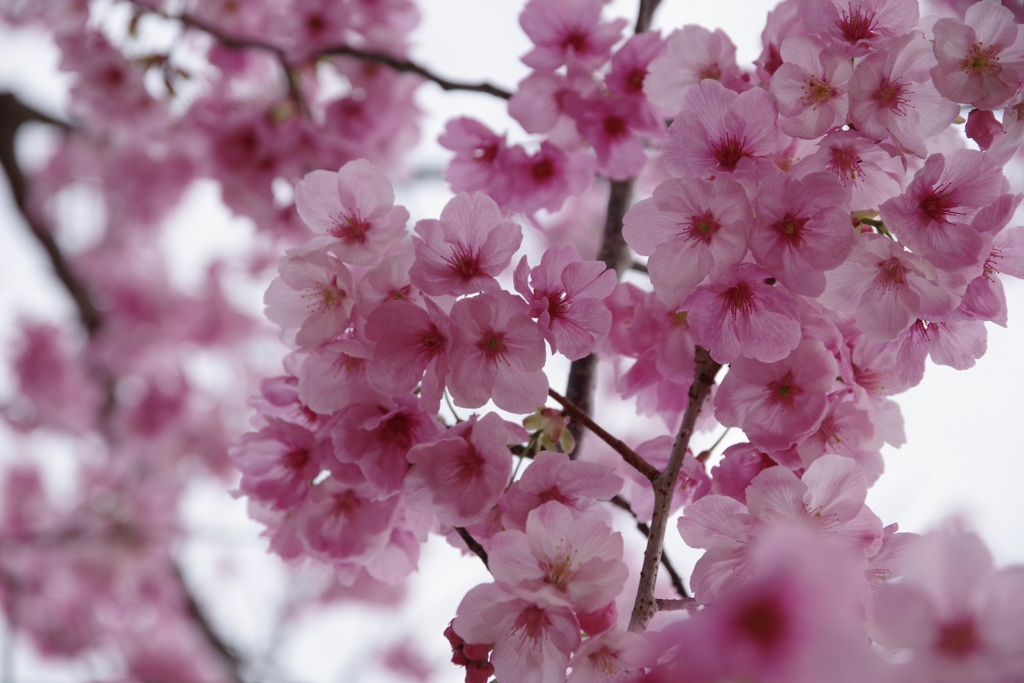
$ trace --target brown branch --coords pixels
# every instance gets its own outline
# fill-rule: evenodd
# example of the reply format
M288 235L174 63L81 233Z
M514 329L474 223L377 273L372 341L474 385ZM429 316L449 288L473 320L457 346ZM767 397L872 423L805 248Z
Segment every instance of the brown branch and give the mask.
M685 599L691 599L686 589L681 576L675 569L673 564L663 550L661 557L661 564L669 574L671 582L678 595ZM616 494L609 502L630 514L634 519L636 523L636 527L646 538L650 538L650 529L649 525L639 520L635 512L627 500Z
M654 593L659 561L663 551L664 537L670 513L672 497L676 489L684 455L688 449L697 419L714 383L716 375L721 366L711 358L706 349L698 346L695 350L696 364L695 376L689 390L689 400L665 471L652 483L655 497L650 536L645 551L638 589L628 629L634 632L642 632L658 608Z
M649 480L653 482L659 478L660 472L623 442L606 431L577 406L554 390L549 388L548 395L563 406L563 412L582 423L589 430L597 436L619 454L625 462L634 468Z
M485 566L489 569L489 560L487 552L479 542L463 527L456 526L454 529L466 544L468 548L480 558Z
M172 575L177 581L185 603L185 615L198 629L208 644L221 661L230 680L236 683L246 683L241 673L243 662L236 652L227 644L223 641L203 613L198 603L191 592L180 567L176 562L171 562L170 566Z
M43 123L70 131L70 125L40 112L26 105L11 93L0 93L0 163L10 186L15 205L23 217L33 237L45 252L58 279L69 294L77 310L78 316L83 326L90 335L95 335L102 325L102 316L83 281L78 277L48 228L35 213L30 205L28 183L16 157L16 136L22 124L33 122Z
M661 0L641 0L639 8L637 20L635 26L635 33L639 34L650 30L653 20L653 16Z
M658 599L656 600L658 611L675 611L690 610L696 607L696 601L692 598L684 598L682 599Z
M306 106L293 76L293 70L297 65L312 62L325 57L344 56L387 67L397 72L412 73L434 83L446 91L461 91L485 93L508 101L513 93L489 83L469 83L452 80L439 75L411 60L398 58L386 53L343 45L331 46L305 54L300 59L292 60L283 47L257 39L243 38L231 35L211 24L185 13L171 14L155 9L141 0L127 0L132 4L143 10L208 34L226 47L237 49L256 49L273 54L285 72L291 97L305 112Z
M633 179L622 181L614 181L610 184L602 242L598 258L619 277L632 263L629 249L622 235L623 219L630 206L632 198ZM584 413L592 413L592 397L596 382L597 356L593 353L572 362L566 386L566 398ZM577 444L570 457L575 459L582 451L582 444L585 433L580 423L570 423L569 428Z
M455 91L479 92L507 100L511 98L512 92L486 82L476 83L469 83L454 81L440 76L413 61L405 59L399 59L385 53L353 48L348 46L337 46L314 52L310 57L317 58L328 56L348 56L372 63L381 64L399 72L416 74L437 85L445 91Z

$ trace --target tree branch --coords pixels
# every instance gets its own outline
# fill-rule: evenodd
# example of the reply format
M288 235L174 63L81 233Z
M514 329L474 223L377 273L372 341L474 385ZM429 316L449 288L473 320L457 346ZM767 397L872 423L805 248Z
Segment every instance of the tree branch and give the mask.
M230 646L223 641L206 618L194 596L191 592L180 567L176 562L170 562L171 574L176 579L185 602L185 614L194 624L211 648L221 661L228 675L229 679L235 683L246 683L241 673L243 663L241 659Z
M399 72L416 74L437 85L445 91L462 91L483 93L507 100L511 98L512 93L504 89L486 82L476 83L468 83L450 80L436 74L415 62L405 59L399 59L385 53L353 48L348 46L337 46L314 52L309 57L314 59L327 56L348 56L372 63L381 64Z
M673 586L677 593L684 599L690 599L689 593L686 589L681 576L675 569L671 561L663 551L661 555L661 563L665 568L669 575ZM646 538L650 538L650 528L648 524L640 521L628 501L620 496L616 495L609 502L630 514L636 521L636 527Z
M307 109L292 75L292 71L295 66L331 56L345 56L384 66L398 72L416 74L447 91L463 91L485 93L508 101L513 93L489 83L469 83L452 80L441 76L411 60L398 58L386 53L343 45L332 46L311 52L294 61L288 56L284 48L269 42L233 36L213 25L186 13L169 14L148 5L141 0L127 0L142 10L206 33L227 47L237 49L256 49L273 54L285 72L291 97L302 109Z
M0 163L10 186L15 205L23 217L33 237L45 252L58 279L69 294L77 310L79 319L90 336L95 335L102 325L102 316L83 281L79 279L48 228L35 214L30 205L28 183L17 160L15 143L17 134L22 124L32 122L40 122L66 130L72 130L70 125L40 112L24 104L12 93L0 93Z
M654 467L619 439L613 436L601 427L577 406L554 390L549 388L548 394L563 407L563 411L581 423L622 457L624 461L635 469L652 482L656 481L661 473Z
M637 20L635 26L635 33L639 34L650 30L653 20L654 13L659 5L661 0L641 0L639 8Z
M672 497L676 489L683 458L687 450L697 419L714 383L716 375L721 366L711 358L707 350L698 346L695 351L696 361L695 377L689 389L689 400L666 469L653 483L655 499L650 534L645 552L637 593L628 630L642 633L658 608L654 593L659 561L663 551L664 537L670 513Z
M632 199L633 179L622 181L612 181L610 185L602 243L598 258L619 277L632 263L629 249L622 235L623 217L628 210ZM596 382L597 356L592 353L583 358L573 361L570 368L566 389L566 398L584 413L592 413L592 396ZM570 456L575 459L582 451L584 432L581 424L570 422L569 429L577 444Z
M489 569L489 560L487 552L479 542L463 527L454 527L455 530L465 543L469 549L477 555L481 559L485 566Z

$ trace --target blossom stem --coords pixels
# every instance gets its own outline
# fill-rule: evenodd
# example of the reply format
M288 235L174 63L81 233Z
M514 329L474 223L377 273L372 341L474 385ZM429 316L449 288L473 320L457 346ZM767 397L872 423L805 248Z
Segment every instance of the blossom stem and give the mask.
M625 462L634 468L649 480L653 482L662 476L658 470L619 439L613 436L601 427L588 415L576 405L554 390L549 388L548 394L563 407L563 411L582 424L619 454Z
M338 56L347 56L367 62L382 65L399 72L416 74L448 91L463 91L484 93L506 100L510 99L512 93L505 89L486 82L468 83L447 79L411 60L398 58L383 52L355 48L345 45L336 45L311 52L303 56L299 62L313 62L323 57ZM128 0L141 9L206 33L227 47L258 49L274 54L285 72L291 97L302 110L306 110L291 72L294 65L282 48L266 41L233 36L206 22L185 13L171 14L152 8L142 0Z
M672 497L676 488L683 461L698 417L715 381L715 376L722 365L713 360L707 350L698 346L695 352L696 367L694 380L689 389L689 400L665 471L652 482L655 496L650 535L644 555L639 584L628 630L642 633L658 608L658 604L654 596L654 592L660 558L663 552L664 537L670 515Z
M487 552L479 542L463 527L454 527L455 530L466 544L468 548L480 558L485 566L489 569L489 560Z
M651 28L654 14L659 5L661 0L641 0L638 13L637 20L635 26L635 33L639 34L647 31Z
M245 683L245 679L241 676L242 661L232 648L221 639L201 610L186 581L180 566L176 562L171 562L171 572L179 585L185 604L185 616L194 623L198 630L210 646L217 654L222 662L230 680L236 683Z
M696 604L693 598L684 598L682 599L658 599L657 602L658 611L679 611L691 609L696 606Z
M661 563L669 575L672 584L678 594L683 598L690 598L689 594L685 587L681 576L677 571L669 558L663 550L661 557ZM630 514L636 521L636 527L645 537L650 538L650 526L644 522L638 520L634 511L628 501L616 494L609 502Z
M614 270L618 278L631 264L632 260L629 249L622 235L623 217L630 207L633 189L633 179L622 181L614 181L610 183L603 238L598 260L603 261L608 269ZM566 398L575 405L584 413L592 412L592 397L596 380L597 362L597 355L592 353L571 363L566 389ZM571 422L568 427L577 445L569 457L575 459L582 451L582 443L584 435L583 426L578 422Z
M58 279L67 291L75 305L81 324L90 336L96 335L102 324L102 317L83 281L77 275L48 228L30 207L28 182L17 160L15 149L15 140L22 123L40 122L66 130L72 130L70 125L52 118L26 105L11 93L0 93L0 163L9 183L15 204L25 221L33 237L44 250Z

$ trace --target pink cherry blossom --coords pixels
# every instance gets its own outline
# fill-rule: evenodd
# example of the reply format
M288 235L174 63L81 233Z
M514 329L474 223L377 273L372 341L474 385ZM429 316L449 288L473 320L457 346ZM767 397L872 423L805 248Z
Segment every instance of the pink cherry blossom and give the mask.
M503 166L509 149L503 136L499 136L477 120L467 117L461 117L448 122L443 133L438 137L438 143L443 147L457 153L447 166L445 177L454 192L487 192L500 187L503 177Z
M907 162L893 145L880 144L853 130L838 130L829 133L819 141L817 151L801 160L791 169L790 174L797 177L819 172L828 172L835 176L850 192L849 206L853 211L873 210L883 201L902 191Z
M611 315L603 301L613 290L616 282L615 274L602 263L581 260L577 251L570 246L548 248L542 256L540 265L529 269L525 255L516 268L514 279L516 290L530 303L532 316L537 318L538 325L554 352L560 352L572 361L585 356L593 349L596 339L606 335L611 325Z
M861 57L892 39L906 34L917 26L919 13L918 3L912 0L800 0L800 18L809 32L840 47L851 57Z
M784 359L773 363L765 363L743 357L734 360L714 399L715 416L723 425L741 427L754 445L766 451L780 450L801 442L817 430L828 409L828 393L833 389L837 374L837 363L821 342L806 340Z
M637 683L645 668L652 667L656 661L655 655L646 638L638 634L617 630L611 630L585 640L575 652L570 663L572 670L566 683Z
M379 497L376 490L361 480L361 476L348 470L345 476L346 481L334 476L328 477L314 486L303 506L293 511L294 521L304 546L309 553L327 562L364 563L383 551L389 540L398 512L399 496Z
M847 84L853 72L851 61L838 50L824 47L823 42L807 36L793 36L781 45L781 55L784 62L771 77L770 89L779 109L779 127L787 134L806 139L814 139L845 123L848 105L846 94Z
M548 451L541 451L519 479L510 486L500 502L506 528L524 530L529 512L548 502L556 501L568 509L580 512L591 510L599 500L609 500L622 489L623 480L604 465L578 460L570 460L567 454Z
M611 68L605 78L605 85L611 93L633 99L637 106L647 107L649 97L645 97L646 85L650 70L650 65L664 53L665 43L657 33L645 32L633 36L620 48L616 51L611 63Z
M824 272L840 265L854 247L855 235L849 217L847 191L831 176L823 172L798 179L780 173L762 181L755 203L756 220L750 241L751 252L756 261L793 292L810 296L821 295L826 285Z
M681 109L685 95L691 87L706 79L717 80L731 90L741 90L742 76L736 61L736 47L721 28L713 31L697 25L686 25L670 33L665 42L666 51L651 62L648 77L644 82L644 92L650 100L666 114L672 116Z
M503 219L496 203L485 195L460 193L448 202L441 213L440 220L423 219L414 226L418 237L414 239L416 259L410 271L411 282L429 295L457 295L496 290L498 286L495 277L508 266L522 239L522 232L517 224Z
M976 535L956 527L949 527L916 539L905 551L903 581L882 585L876 594L871 632L876 642L885 647L899 650L910 657L903 666L913 678L944 683L967 680L988 683L1009 681L1019 676L1024 659L1024 606L1018 596L1024 588L1024 568L1016 566L997 571L990 553Z
M580 135L593 147L596 158L596 170L616 180L624 180L639 173L647 161L644 142L641 138L658 139L664 137L664 124L645 103L638 106L636 98L607 96L599 91L584 97L571 97L567 99L567 111L576 123Z
M271 282L264 296L265 312L268 319L287 330L298 329L295 339L298 346L313 346L332 339L341 333L349 325L354 296L351 273L342 262L322 248L310 250L289 250L279 264L280 275Z
M547 378L543 371L545 357L544 342L539 329L530 317L528 305L521 299L503 291L460 300L452 307L450 321L453 341L450 356L451 370L447 380L449 390L456 405L469 408L482 407L490 398L500 408L513 412L529 413L544 403L547 390Z
M981 150L988 150L996 140L1004 134L1003 125L990 110L973 109L968 115L964 131L966 136L977 144Z
M949 155L935 154L929 156L904 193L887 201L880 206L881 216L888 226L909 248L943 270L957 270L981 265L982 235L969 223L981 208L994 203L997 198L1008 190L1008 184L1000 168L980 151L959 149Z
M528 66L536 70L552 71L571 61L576 61L592 69L600 66L610 58L612 47L619 39L622 30L627 23L624 18L606 22L601 21L601 11L604 3L600 0L529 0L520 17L520 25L535 47L521 59Z
M520 147L514 147L508 150L503 163L505 171L501 177L496 179L488 194L497 200L504 198L499 204L507 211L533 214L542 209L553 212L560 209L568 197L582 193L592 181L594 164L594 158L583 150L565 151L545 139L536 153L528 154Z
M491 542L489 568L497 583L512 593L543 606L568 606L580 613L593 612L612 601L622 589L628 573L622 558L622 535L612 531L604 521L585 514L575 515L560 503L552 501L532 510L527 517L525 531L509 530L496 535Z
M640 201L625 215L623 237L638 254L651 256L648 266L654 288L666 302L677 304L708 276L718 277L745 256L752 217L752 211L742 186L729 178L666 180L655 189L651 198Z
M512 458L507 447L511 440L511 434L505 422L496 413L489 413L482 418L473 417L451 428L434 441L413 446L408 453L408 461L412 466L406 481L406 491L416 500L423 500L442 523L454 526L465 526L480 520L490 511L509 482L512 472Z
M669 139L665 146L664 158L669 170L677 176L698 178L728 174L742 182L756 182L774 169L774 158L781 150L782 145L776 122L778 115L774 102L765 90L757 88L738 94L727 89L717 81L706 79L691 88L685 96L682 107L669 130Z
M712 493L733 498L741 503L746 504L746 489L754 479L762 470L779 465L765 453L759 450L748 443L739 443L729 447L723 452L721 461L711 470Z
M297 185L295 191L296 207L302 220L315 232L328 235L336 240L332 245L332 251L345 262L355 265L371 265L380 260L383 251L404 231L410 213L403 207L394 205L394 194L390 183L381 170L364 159L346 163L338 172L314 171L306 175Z
M938 62L931 72L936 87L941 94L954 102L969 103L980 109L991 110L1003 107L1015 96L1024 77L1024 28L1017 24L1011 11L994 0L978 2L968 8L963 22L950 18L939 19L933 26L935 56Z
M303 358L296 372L298 401L302 403L304 411L322 415L328 415L348 405L366 392L374 392L366 380L366 367L369 351L361 341L351 338L344 338L319 345Z
M772 274L754 264L738 263L718 279L699 287L682 302L682 307L687 310L687 322L696 342L708 349L713 359L720 363L729 363L741 356L768 362L783 360L801 341L801 330L796 299L784 287L765 284Z
M437 407L440 402L449 368L450 335L448 317L432 300L426 300L426 310L406 301L390 301L377 308L367 319L365 334L373 343L373 351L367 369L369 381L389 393L410 392L420 383L422 399L426 405Z
M471 589L460 603L452 628L469 643L494 644L491 660L496 679L526 683L551 683L564 680L570 656L580 643L579 623L571 610L565 607L543 607L514 595L496 584L483 584Z
M930 43L920 32L914 31L890 41L885 47L870 54L857 65L849 84L850 120L861 133L877 140L884 140L891 135L894 141L912 153L923 158L928 155L924 139L935 135L947 127L959 115L959 106L941 96L932 84L930 70L936 64Z
M382 495L389 495L401 490L409 465L407 458L410 449L420 443L433 440L440 431L435 415L427 412L412 395L399 395L374 401L371 396L364 396L363 400L354 402L339 412L331 430L331 439L334 445L334 455L341 463L352 463L358 466L368 482L377 488Z
M784 523L766 530L749 548L744 582L688 618L671 623L655 640L666 677L647 679L657 683L689 682L756 681L760 683L856 683L863 680L888 681L886 669L859 627L862 621L861 597L867 584L861 571L865 563L858 553L799 524Z
M770 467L759 473L745 491L746 506L729 497L714 495L706 496L688 505L678 523L678 529L684 541L692 547L709 549L695 567L692 583L696 598L703 603L709 603L746 582L750 573L749 552L752 543L773 528L799 524L864 559L874 556L882 543L882 524L864 503L867 493L867 483L862 471L848 458L829 454L812 463L800 478L786 467Z
M331 455L329 440L317 439L314 433L301 426L271 417L261 430L243 435L231 448L230 454L233 463L243 474L237 491L275 509L285 510L294 506L311 492L314 480L326 466L327 460Z
M880 449L883 443L883 438L873 423L871 414L866 410L857 406L853 401L832 399L828 413L815 433L795 447L804 468L808 466L826 454L836 454L853 460L862 471L868 484L873 484L883 472L884 466Z
M955 308L966 286L964 278L953 275L944 275L925 260L904 250L899 244L880 235L866 233L859 236L853 252L844 264L827 274L828 285L822 299L823 303L837 310L853 312L858 325L869 338L882 341L894 339L918 318L934 318L944 315Z

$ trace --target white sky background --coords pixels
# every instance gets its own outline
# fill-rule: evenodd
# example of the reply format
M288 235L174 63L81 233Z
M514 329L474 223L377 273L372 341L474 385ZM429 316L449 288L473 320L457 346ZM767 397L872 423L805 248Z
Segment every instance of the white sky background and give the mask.
M989 351L972 370L961 372L930 365L922 384L897 398L904 412L908 442L902 449L885 451L886 472L869 494L869 504L885 523L899 522L902 530L925 532L951 514L962 514L986 539L1000 563L1024 561L1024 409L1024 283L1005 278L1010 314L1009 330L989 325ZM391 679L371 669L374 641L406 631L433 660L446 660L446 643L440 635L464 592L487 576L474 558L461 559L442 544L434 544L425 555L423 575L413 579L415 599L404 614L380 617L359 609L315 616L294 633L281 651L291 680L306 683L386 683ZM240 502L229 501L220 490L197 491L188 518L201 529L212 507L235 535L232 543L213 553L211 543L201 541L189 548L190 570L218 625L244 648L265 642L267 625L281 601L280 575L272 560L267 559ZM440 74L464 81L487 80L510 89L528 72L518 59L529 47L516 18L523 3L504 0L431 0L421 3L424 19L414 36L414 57ZM62 292L49 277L49 267L9 204L8 188L0 183L0 344L8 344L10 323L20 311L40 311L49 318L71 311ZM767 10L776 3L763 0L665 0L656 25L669 28L691 23L724 28L738 46L740 66L747 66L760 50L759 36ZM504 103L486 95L443 92L430 84L422 86L417 100L428 113L422 142L411 165L438 169L451 156L435 142L447 118L470 114L499 131L519 131L504 112ZM63 101L61 80L53 78L55 65L39 41L0 32L0 89L10 89L45 110L60 111ZM396 189L415 220L435 216L450 195L445 187L415 188L402 184ZM31 653L18 648L19 683L71 683L83 680L83 671L36 668ZM192 210L201 211L208 226L210 213L217 210L214 192L198 192ZM213 591L215 575L224 570L225 557L235 573L230 589ZM611 2L606 15L635 17L636 1ZM174 228L186 244L197 235L187 213ZM459 668L442 668L436 683L461 681ZM219 239L203 248L228 254L231 240ZM697 555L672 543L673 556L692 562ZM0 442L0 463L12 456L9 446ZM10 391L10 379L0 375L0 394ZM1014 186L1024 189L1019 168Z

